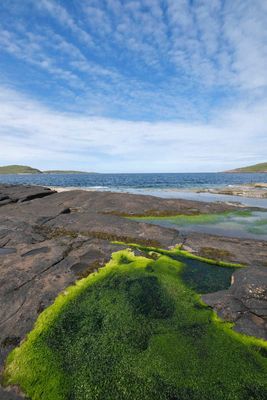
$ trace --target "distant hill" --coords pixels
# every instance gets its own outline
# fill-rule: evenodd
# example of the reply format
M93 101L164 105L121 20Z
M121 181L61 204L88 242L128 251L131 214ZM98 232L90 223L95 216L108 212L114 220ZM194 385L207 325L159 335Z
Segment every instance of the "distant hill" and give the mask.
M4 166L0 167L0 174L36 174L41 173L41 171L37 169L28 166L18 165L7 165L9 166Z
M267 162L265 163L261 163L250 166L239 168L233 170L225 171L228 173L267 173Z
M42 171L38 169L27 166L19 165L7 165L9 166L4 166L0 167L0 174L40 174L44 173L49 174L86 174L95 173L93 172L76 171L72 170L52 170Z

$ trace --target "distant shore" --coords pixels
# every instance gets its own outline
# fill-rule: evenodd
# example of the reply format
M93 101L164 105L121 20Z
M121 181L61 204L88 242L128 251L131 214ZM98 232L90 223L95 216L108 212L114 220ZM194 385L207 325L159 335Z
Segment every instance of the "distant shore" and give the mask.
M229 195L247 197L263 199L267 199L267 183L250 183L252 184L236 185L237 186L230 185L225 187L219 188L211 188L201 189L196 192L200 193L205 193L218 194Z
M70 174L57 174L37 173L35 174L26 174L0 175L0 183L5 184L30 185L49 187L61 192L72 190L98 191L150 195L163 198L211 202L223 202L245 206L267 208L267 199L264 195L267 183L267 174L236 174L202 173L180 173L174 174L162 173L118 174L112 173L106 174L102 173ZM237 186L239 190L234 190Z

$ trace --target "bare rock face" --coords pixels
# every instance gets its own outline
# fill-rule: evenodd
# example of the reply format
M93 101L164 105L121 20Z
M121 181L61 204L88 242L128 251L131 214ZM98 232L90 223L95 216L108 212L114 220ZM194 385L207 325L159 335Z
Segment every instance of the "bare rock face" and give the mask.
M239 270L233 274L232 281L232 285L230 289L225 291L220 291L215 293L203 295L203 301L215 309L219 315L225 320L235 323L234 328L237 331L249 335L255 336L267 340L267 269L256 267L250 267Z
M16 388L12 388L12 390L4 389L0 387L0 399L3 400L25 400L25 397L19 394L19 390L16 390Z
M112 241L132 242L165 248L182 243L194 253L226 261L246 263L252 267L234 273L234 282L230 290L202 296L205 302L215 308L222 317L236 323L235 330L266 339L266 273L267 247L266 242L221 237L196 233L181 235L179 231L124 218L125 215L159 215L209 213L237 209L228 205L179 200L170 200L149 196L99 192L91 192L78 190L58 193L42 187L0 185L0 253L0 368L2 368L7 354L22 341L32 328L39 314L54 301L58 294L78 279L95 271L109 260L113 252L124 247L112 243ZM19 393L7 391L0 388L0 399L19 399Z
M202 233L193 232L185 236L184 243L191 251L203 257L238 263L251 266L258 266L267 267L267 242L262 240L246 239L219 236Z
M267 197L267 185L264 183L257 183L255 184L250 184L231 186L232 187L214 188L210 189L210 188L206 189L198 190L199 193L203 192L206 193L220 194L227 195L241 196L245 197L258 198L266 199Z
M5 205L11 203L22 202L34 199L39 198L45 197L51 194L56 193L48 188L37 186L32 186L26 185L28 186L18 185L0 185L0 206Z

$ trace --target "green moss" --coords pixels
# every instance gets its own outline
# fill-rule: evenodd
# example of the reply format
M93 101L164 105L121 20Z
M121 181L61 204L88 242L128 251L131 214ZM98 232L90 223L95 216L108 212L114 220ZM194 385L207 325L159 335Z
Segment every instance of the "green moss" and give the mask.
M227 262L222 261L218 260L215 260L203 257L196 255L184 250L180 250L178 249L177 251L178 255L182 256L183 257L200 261L204 262L208 264L215 265L222 267L239 268L241 268L245 266L243 264Z
M231 284L231 277L235 270L244 266L240 264L236 264L228 262L224 262L194 255L188 252L182 251L182 246L177 246L171 250L141 246L137 244L124 244L126 245L143 251L143 253L156 259L162 254L170 257L175 260L182 262L186 266L181 273L181 277L184 283L198 293L202 294L215 292L229 288ZM124 243L120 242L121 246Z
M241 268L245 265L237 263L226 262L219 260L212 259L200 256L197 255L184 250L182 250L182 245L176 247L171 250L168 250L155 247L145 246L139 244L133 243L128 243L118 241L114 241L113 244L126 245L133 248L137 248L143 251L148 252L157 253L165 255L172 257L180 258L181 261L185 261L186 259L190 259L199 261L208 264L216 266L234 268Z
M267 347L263 341L240 335L231 330L231 325L223 322L207 307L202 303L198 295L183 283L181 276L185 267L182 263L165 255L160 255L157 261L136 256L127 249L113 254L112 259L104 268L82 280L59 295L55 302L40 315L34 328L25 341L9 355L4 375L5 384L18 384L32 400L84 399L165 400L227 400L262 400L266 398L267 388L267 361L262 351Z

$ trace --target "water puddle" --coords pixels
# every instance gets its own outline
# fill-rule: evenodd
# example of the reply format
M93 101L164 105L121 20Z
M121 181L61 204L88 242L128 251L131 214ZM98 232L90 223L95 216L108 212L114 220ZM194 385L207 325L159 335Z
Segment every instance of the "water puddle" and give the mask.
M47 253L51 250L47 247L43 247L39 248L33 249L21 255L23 257L33 256L41 254Z
M14 248L0 248L0 256L2 255L6 255L16 253L16 249Z
M185 216L183 215L171 217L155 217L133 218L136 220L158 225L179 230L181 232L197 232L223 236L235 237L262 240L267 240L267 212L263 211L255 211L253 212L243 211L229 213L213 214L190 216Z
M185 284L196 292L200 294L204 294L216 292L220 290L224 290L228 289L231 285L231 279L232 275L236 270L236 268L228 267L222 267L215 265L208 264L197 260L189 259L185 257L177 256L171 256L175 259L184 263L185 266L181 274L181 278Z

